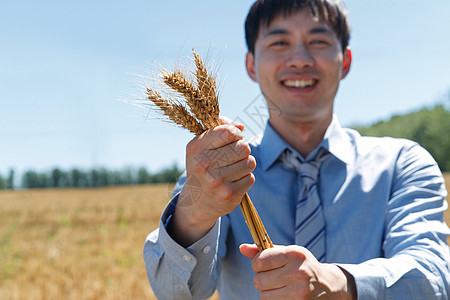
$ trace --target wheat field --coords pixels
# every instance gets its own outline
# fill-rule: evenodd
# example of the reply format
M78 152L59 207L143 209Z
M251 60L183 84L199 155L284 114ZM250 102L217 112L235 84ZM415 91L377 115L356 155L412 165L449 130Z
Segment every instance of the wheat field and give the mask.
M159 217L169 197L173 185L155 185L105 188L97 189L60 189L9 191L0 191L0 299L78 299L155 299L146 277L142 256L142 248L146 235L158 226ZM446 174L447 189L450 190L450 174ZM447 223L450 224L450 212L446 216Z
M150 299L154 298L146 277L142 256L143 243L147 234L158 226L158 220L173 186L163 185L105 188L99 189L66 189L15 191L0 192L0 299Z

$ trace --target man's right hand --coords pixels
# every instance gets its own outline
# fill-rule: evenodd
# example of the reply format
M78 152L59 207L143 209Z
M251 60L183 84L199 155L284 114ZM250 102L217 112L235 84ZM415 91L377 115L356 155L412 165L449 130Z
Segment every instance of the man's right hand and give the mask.
M207 131L196 137L186 147L186 165L187 179L181 191L176 208L168 227L169 235L182 246L187 247L203 237L214 225L218 218L231 212L239 205L244 194L248 191L255 181L254 176L250 173L256 168L256 161L250 154L250 147L243 139L242 131L243 125L233 124L228 120L221 118L221 125Z

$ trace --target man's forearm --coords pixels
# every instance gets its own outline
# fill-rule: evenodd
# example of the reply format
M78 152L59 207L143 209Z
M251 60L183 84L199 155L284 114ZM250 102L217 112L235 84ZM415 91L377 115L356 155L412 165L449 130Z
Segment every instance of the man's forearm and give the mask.
M355 282L358 298L358 300L371 299L375 300L387 298L392 299L413 299L419 295L424 299L448 299L449 272L445 264L426 268L427 262L420 263L412 257L407 255L400 255L389 259L383 258L379 258L364 262L360 264L339 264L339 267L345 270L355 278Z

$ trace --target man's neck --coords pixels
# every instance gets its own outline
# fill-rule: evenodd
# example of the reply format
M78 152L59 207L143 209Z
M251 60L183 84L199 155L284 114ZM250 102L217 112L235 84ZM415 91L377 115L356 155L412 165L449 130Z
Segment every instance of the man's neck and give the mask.
M291 122L287 120L274 120L270 119L269 122L274 129L288 144L300 153L303 157L307 157L321 142L329 125L331 124L332 116L322 120L311 122Z

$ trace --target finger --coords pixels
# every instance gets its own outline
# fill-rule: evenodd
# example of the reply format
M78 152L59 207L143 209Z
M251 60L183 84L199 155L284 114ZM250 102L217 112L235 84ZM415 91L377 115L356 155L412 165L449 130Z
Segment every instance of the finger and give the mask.
M195 164L201 164L202 167L207 167L221 152L209 152L209 150L220 149L220 148L243 139L242 133L235 127L228 125L222 125L207 131L196 137L189 142L186 147L186 157L187 163L191 162Z
M258 254L253 260L252 265L253 270L257 273L271 270L280 268L288 264L290 260L294 259L299 260L304 260L305 258L304 254L297 251L293 251L293 247L281 246L275 246L277 247L267 249Z
M198 175L202 174L207 176L209 182L213 185L232 183L250 174L256 167L256 161L254 157L250 155L250 148L245 142L239 141L232 145L223 147L227 149L220 149L204 151L202 155L195 155L192 166L192 170Z
M234 193L230 195L235 195L239 196L239 204L242 199L242 198L247 191L252 187L255 182L255 178L253 174L251 173L238 180L229 184L230 188L233 192Z
M256 245L254 244L241 244L239 248L240 251L242 255L243 255L250 259L253 259L254 257L259 251Z
M262 291L265 290L272 290L281 288L286 287L290 287L294 286L298 288L303 288L309 284L310 277L306 276L308 272L305 270L300 270L301 261L291 261L281 267L257 273L254 278L254 282L255 288Z
M234 142L243 139L243 134L239 129L232 125L220 125L204 132L204 133L197 137L201 142L205 150L206 149L217 149Z
M261 291L260 294L260 299L264 300L267 299L286 299L286 297L283 292L283 291L282 287L281 289L267 290Z
M243 160L237 162L231 165L221 168L216 171L218 176L220 176L225 181L229 182L234 183L240 180L250 174L254 170L256 166L256 162L253 156L249 156L249 157Z
M311 288L312 287L308 281L300 280L293 284L286 284L280 288L276 288L264 290L261 290L260 295L260 299L319 299L328 298L323 294L319 295L315 293ZM326 297L319 297L324 296Z
M215 190L216 196L221 199L228 200L240 198L251 188L255 181L255 176L250 172L254 169L255 165L253 157L249 157L249 159L239 162L232 166L222 168L206 170L201 177L201 181L200 188L206 188L211 190ZM194 175L190 177L196 178Z
M267 290L262 290L260 293L260 299L313 299L317 299L315 298L309 297L308 293L299 288L295 288L290 286L282 286L284 287Z
M210 150L206 150L204 154L204 158L209 160L210 165L214 165L216 167L222 167L229 166L235 163L245 159L250 155L251 151L250 147L247 142L240 140L217 149Z
M235 126L236 127L240 130L243 131L244 129L244 125L233 120L225 116L220 116L219 119L219 123L222 125L226 125L226 124Z
M254 276L254 285L257 290L263 291L267 291L284 288L289 284L289 277L284 276L283 269L284 268L278 269L269 271L258 273Z

